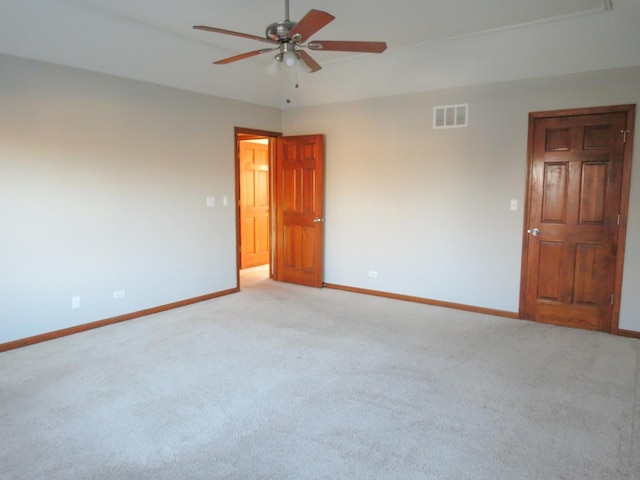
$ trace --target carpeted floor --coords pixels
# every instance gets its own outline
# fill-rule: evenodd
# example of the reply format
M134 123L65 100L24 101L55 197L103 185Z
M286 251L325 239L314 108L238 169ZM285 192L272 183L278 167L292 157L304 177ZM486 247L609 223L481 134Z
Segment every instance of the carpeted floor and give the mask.
M244 272L242 293L0 354L0 479L58 480L121 479L272 479L597 480L640 479L640 340L488 316L325 289L314 289L272 282L263 276L264 268Z

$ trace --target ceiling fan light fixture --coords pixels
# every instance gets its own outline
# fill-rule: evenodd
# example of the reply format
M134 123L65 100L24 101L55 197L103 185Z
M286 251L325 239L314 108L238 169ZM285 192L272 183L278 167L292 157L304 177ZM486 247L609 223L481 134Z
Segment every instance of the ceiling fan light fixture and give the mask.
M286 51L283 55L283 61L287 67L295 67L298 63L298 59L295 53L294 52L289 50L290 51Z
M277 77L280 72L281 68L282 59L282 55L278 53L267 66L265 70L270 76Z

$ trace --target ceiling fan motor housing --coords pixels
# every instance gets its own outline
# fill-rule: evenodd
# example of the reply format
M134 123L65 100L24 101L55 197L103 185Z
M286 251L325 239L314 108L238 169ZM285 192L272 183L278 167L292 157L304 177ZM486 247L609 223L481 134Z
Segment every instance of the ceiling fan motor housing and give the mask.
M265 35L268 38L275 41L285 41L290 40L289 32L296 26L296 22L286 21L277 22L270 24L266 29Z

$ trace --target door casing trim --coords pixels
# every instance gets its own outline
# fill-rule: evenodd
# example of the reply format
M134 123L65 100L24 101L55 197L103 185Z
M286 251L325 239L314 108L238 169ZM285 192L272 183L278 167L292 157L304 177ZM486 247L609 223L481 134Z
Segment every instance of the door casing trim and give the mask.
M235 194L236 226L236 288L240 289L241 244L241 235L240 200L241 189L239 143L241 140L241 136L267 137L273 140L284 135L280 132L270 131L240 127L234 127L234 158ZM270 248L271 252L270 257L270 275L273 279L274 264L273 259L273 253L275 249L273 230L271 227L270 240ZM269 183L271 188L273 178L273 169L274 153L272 150L269 155ZM274 211L274 203L273 189L270 188L270 212ZM270 149L273 150L273 145ZM270 215L271 219L274 216Z

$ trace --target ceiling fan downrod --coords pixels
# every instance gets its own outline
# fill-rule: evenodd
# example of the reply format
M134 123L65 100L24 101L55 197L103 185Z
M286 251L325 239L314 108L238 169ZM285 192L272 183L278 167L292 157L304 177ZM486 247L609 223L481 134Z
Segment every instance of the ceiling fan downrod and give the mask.
M290 20L289 9L289 0L285 0L285 20L273 23L267 26L265 33L266 38L278 43L287 43L291 41L290 35L290 31L293 30L297 23Z

